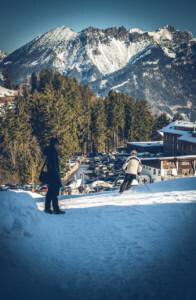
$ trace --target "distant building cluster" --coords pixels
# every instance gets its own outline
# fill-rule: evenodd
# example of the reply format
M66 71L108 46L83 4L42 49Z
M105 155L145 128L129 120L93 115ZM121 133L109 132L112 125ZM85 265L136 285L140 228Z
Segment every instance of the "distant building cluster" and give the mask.
M153 142L146 142L140 143L132 142L128 143L127 148L128 151L131 151L132 149L136 149L141 157L142 162L143 166L143 174L150 177L151 182L163 180L177 177L186 176L194 176L196 173L196 123L184 121L174 121L159 131L163 137L163 141Z

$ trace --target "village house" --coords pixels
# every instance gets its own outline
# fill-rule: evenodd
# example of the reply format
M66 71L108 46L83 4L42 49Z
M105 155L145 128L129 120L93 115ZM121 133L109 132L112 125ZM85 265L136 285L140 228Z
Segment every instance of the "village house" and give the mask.
M143 157L141 158L143 166L143 174L149 176L151 182L163 180L171 178L179 177L184 176L192 176L196 175L195 171L196 169L196 124L191 122L181 121L176 121L171 123L167 126L161 129L160 132L163 133L163 155L160 157L153 157L150 155L147 157Z
M142 162L143 168L142 174L147 175L150 177L150 181L153 182L177 177L188 176L193 176L195 175L196 163L196 155L191 155L189 156L174 156L150 158L142 158Z
M175 121L160 130L163 134L163 151L165 155L175 155L173 156L196 154L196 123L184 121Z

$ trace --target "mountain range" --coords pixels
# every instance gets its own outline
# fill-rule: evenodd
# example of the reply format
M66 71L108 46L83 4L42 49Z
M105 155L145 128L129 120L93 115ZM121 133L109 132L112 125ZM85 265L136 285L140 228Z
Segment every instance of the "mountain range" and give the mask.
M168 25L153 32L146 32L136 28L128 30L123 27L116 27L104 29L100 29L91 27L85 29L78 33L65 26L58 27L36 38L27 44L8 55L0 51L0 82L3 86L3 73L9 70L12 74L14 83L19 84L24 82L31 76L32 72L38 73L43 69L48 69L74 78L80 82L89 85L96 94L100 96L106 96L111 89L130 95L139 100L147 100L154 112L166 111L171 115L178 111L195 120L196 118L196 41L191 32L187 31L182 32L169 25Z

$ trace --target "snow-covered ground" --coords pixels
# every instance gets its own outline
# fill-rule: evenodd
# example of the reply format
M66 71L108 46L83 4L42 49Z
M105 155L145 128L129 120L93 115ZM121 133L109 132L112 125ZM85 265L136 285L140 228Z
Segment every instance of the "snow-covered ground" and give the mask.
M196 300L196 177L160 182L148 185L149 190L144 186L134 187L129 191L120 196L115 192L85 195L59 196L61 209L66 209L66 215L48 215L43 212L43 205L44 197L30 192L14 191L0 192L0 294L2 300L19 299L57 300L72 299L80 299L135 300L139 299L148 300L178 300Z
M16 96L18 93L18 91L8 89L1 86L0 87L0 97L12 96Z

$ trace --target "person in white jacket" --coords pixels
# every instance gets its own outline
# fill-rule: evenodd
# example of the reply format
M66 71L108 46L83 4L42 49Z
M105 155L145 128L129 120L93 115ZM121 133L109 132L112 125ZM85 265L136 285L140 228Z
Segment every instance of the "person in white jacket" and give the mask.
M134 179L136 179L136 175L141 173L142 169L141 161L140 160L137 156L137 152L136 150L132 150L131 153L131 157L130 155L122 167L124 171L125 170L126 170L126 174L123 182L121 185L119 193L121 194L126 190L130 189L131 187L131 185Z

